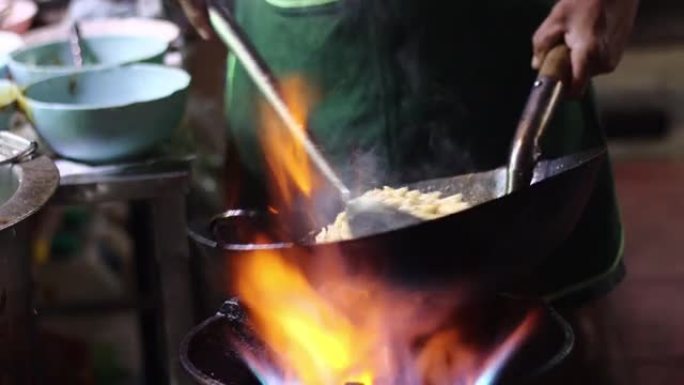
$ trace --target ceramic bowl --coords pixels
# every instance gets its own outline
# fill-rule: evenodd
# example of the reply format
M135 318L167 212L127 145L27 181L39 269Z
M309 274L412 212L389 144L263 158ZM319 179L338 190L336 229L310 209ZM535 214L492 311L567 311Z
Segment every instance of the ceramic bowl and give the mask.
M86 19L79 22L79 26L82 34L85 38L104 36L143 36L157 38L170 44L179 38L180 34L180 28L173 23L165 20L137 17L127 17L125 18L100 18ZM68 22L59 24L44 26L33 29L23 36L25 41L31 44L38 44L68 39L68 36L71 26Z
M68 42L63 41L30 46L17 50L10 54L8 65L11 76L18 85L23 86L52 77L84 71L108 68L121 65L144 62L151 63L161 63L168 46L167 42L159 38L136 36L103 36L103 37L84 38L84 66L79 69L74 66Z
M19 34L27 32L31 26L38 11L38 7L35 2L28 0L15 0L11 2L8 2L9 6L7 15L0 22L0 30L10 31Z
M21 102L27 115L44 141L58 154L66 158L91 163L108 163L138 157L152 150L159 144L169 138L183 117L190 77L184 70L151 64L137 64L128 66L81 72L48 79L32 84L24 90Z
M0 79L6 78L7 74L7 63L9 59L9 54L24 45L22 38L18 35L12 32L0 31Z

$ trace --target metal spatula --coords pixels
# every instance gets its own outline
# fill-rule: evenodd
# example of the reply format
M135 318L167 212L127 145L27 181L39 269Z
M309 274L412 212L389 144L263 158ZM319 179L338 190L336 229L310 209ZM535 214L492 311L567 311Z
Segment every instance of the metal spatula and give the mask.
M360 237L410 225L423 220L410 214L371 198L358 198L352 199L350 191L339 178L318 150L309 139L300 125L293 116L277 90L276 81L266 63L226 7L215 0L209 0L208 7L210 19L220 38L228 47L240 62L268 102L273 108L290 133L303 147L314 164L321 174L333 187L337 189L341 198L346 205L348 219L353 237Z
M74 67L81 68L84 64L84 53L82 41L82 37L78 23L78 21L74 21L70 28L69 37L69 45L73 63Z

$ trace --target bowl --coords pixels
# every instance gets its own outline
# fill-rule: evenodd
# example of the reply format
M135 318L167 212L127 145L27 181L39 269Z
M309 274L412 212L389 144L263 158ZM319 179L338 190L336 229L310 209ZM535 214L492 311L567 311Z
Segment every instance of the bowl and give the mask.
M7 77L7 63L9 59L9 54L13 51L19 48L24 45L22 38L18 35L12 32L0 31L0 79Z
M11 53L8 65L10 73L16 83L22 86L52 77L84 71L94 70L135 63L162 63L164 55L168 47L168 43L160 38L137 36L104 36L84 39L84 66L80 68L74 66L68 41L63 41L24 47Z
M146 154L171 136L183 117L191 75L183 70L154 64L136 64L128 66L87 71L51 78L32 84L25 89L21 101L27 115L38 133L57 154L65 158L91 163L106 163L130 159Z
M164 41L170 44L179 38L180 34L180 29L173 23L165 20L146 18L141 17L111 18L101 18L85 19L78 22L83 37L114 36L140 36L155 37ZM71 23L59 23L61 24L48 25L33 29L23 36L25 41L31 44L36 44L68 39Z
M5 130L9 128L11 118L15 111L14 107L17 95L15 86L9 81L4 79L0 79L0 131Z
M31 26L38 11L38 7L35 2L28 0L16 0L9 2L9 6L7 16L0 21L0 30L10 31L19 34L27 32Z

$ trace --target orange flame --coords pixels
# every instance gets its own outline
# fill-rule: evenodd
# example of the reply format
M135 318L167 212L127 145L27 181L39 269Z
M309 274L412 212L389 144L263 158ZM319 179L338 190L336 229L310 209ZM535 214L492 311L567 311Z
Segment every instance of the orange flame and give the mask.
M233 279L235 292L247 307L256 333L276 355L273 368L244 349L242 356L266 385L444 385L463 384L482 385L487 377L525 337L533 327L533 322L526 320L503 344L489 352L467 343L461 331L448 321L462 294L459 290L450 291L447 295L403 290L389 285L376 277L347 271L341 255L305 255L303 251L259 250L233 259ZM284 204L291 204L295 193L311 194L317 186L304 151L281 125L270 109L262 106L264 133L262 140L273 177L272 184ZM301 78L294 77L280 83L286 100L301 121L305 119L313 94ZM260 237L254 241L261 244L269 241Z
M272 177L273 191L278 201L288 205L292 203L294 196L300 193L309 198L314 188L315 178L311 168L309 157L301 144L294 139L291 134L283 125L279 117L268 103L264 102L260 104L260 141L266 155L267 164ZM294 75L283 79L280 83L280 92L294 119L298 122L301 129L305 129L306 120L311 106L315 103L317 93L299 76Z
M367 384L371 383L367 369L358 365L357 354L368 350L372 347L371 335L360 336L356 327L351 320L317 293L299 269L276 252L272 251L263 251L245 258L239 258L243 263L237 270L241 273L236 276L237 291L250 310L260 335L270 345L287 354L280 357L282 366L291 369L292 378L303 384L322 384L333 383L340 384L342 380L357 381Z
M235 291L248 308L257 334L276 355L276 367L270 367L245 351L245 359L266 385L339 385L352 384L375 385L448 385L459 384L482 385L489 384L513 351L525 340L534 326L534 315L529 315L502 344L489 350L470 344L462 333L449 319L462 293L452 291L450 297L434 297L436 293L411 292L392 287L372 277L352 275L337 267L341 266L339 256L333 256L332 263L324 262L322 266L308 267L317 258L306 258L306 270L300 265L303 255L285 255L275 250L264 250L235 258Z

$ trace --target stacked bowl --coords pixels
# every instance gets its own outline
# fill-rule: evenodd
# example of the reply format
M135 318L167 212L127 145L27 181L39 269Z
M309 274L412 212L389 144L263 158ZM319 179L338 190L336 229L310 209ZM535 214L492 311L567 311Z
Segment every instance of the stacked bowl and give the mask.
M21 91L18 97L19 105L45 143L57 154L65 158L92 163L105 163L125 160L145 155L169 138L182 119L191 77L183 70L162 65L169 42L154 36L118 35L86 37L81 41L83 66L75 66L70 46L67 40L28 46L14 51L9 55L8 66L10 76Z
M142 62L162 64L167 48L166 42L155 38L139 36L103 36L84 39L82 43L84 52L84 65L80 68L74 67L70 46L67 41L62 41L33 45L16 50L10 54L8 65L9 71L14 81L21 86L25 86L49 78L62 75L113 67Z

